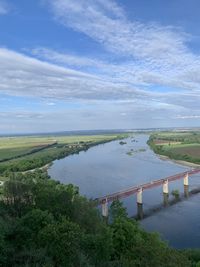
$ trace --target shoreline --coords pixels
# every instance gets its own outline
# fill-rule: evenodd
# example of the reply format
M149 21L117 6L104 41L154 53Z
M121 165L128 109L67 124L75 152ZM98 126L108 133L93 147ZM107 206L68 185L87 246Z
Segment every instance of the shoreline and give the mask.
M180 165L187 167L200 167L200 164L198 164L194 163L181 160L176 160L172 159L167 156L162 155L158 154L157 154L154 152L161 160L165 161L167 160Z

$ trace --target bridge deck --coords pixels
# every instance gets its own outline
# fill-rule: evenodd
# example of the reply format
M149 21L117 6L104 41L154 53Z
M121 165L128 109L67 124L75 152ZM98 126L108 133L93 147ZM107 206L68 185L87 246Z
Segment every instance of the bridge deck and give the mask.
M184 177L184 175L189 174L187 175L192 175L200 172L200 169L194 169L189 171L188 171L176 174L177 175L170 176L162 179L156 180L143 184L131 187L127 189L114 193L108 195L95 199L100 204L106 201L109 202L125 197L127 197L138 192L139 189L146 190L158 186L162 185L164 181L168 180L168 182L174 181L180 179Z

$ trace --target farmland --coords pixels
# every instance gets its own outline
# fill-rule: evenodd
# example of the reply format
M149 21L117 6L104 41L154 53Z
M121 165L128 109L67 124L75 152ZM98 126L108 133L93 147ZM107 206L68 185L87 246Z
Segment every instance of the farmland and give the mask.
M70 136L44 136L2 137L0 139L0 173L10 172L10 171L14 172L31 170L31 169L38 168L50 163L55 159L59 159L74 153L78 153L83 150L86 150L92 146L100 144L114 140L123 138L127 136L123 134L108 134L106 135Z
M193 163L200 164L200 132L165 132L163 133L155 133L150 136L148 143L155 153L162 155L164 155L172 159L178 160L182 160Z

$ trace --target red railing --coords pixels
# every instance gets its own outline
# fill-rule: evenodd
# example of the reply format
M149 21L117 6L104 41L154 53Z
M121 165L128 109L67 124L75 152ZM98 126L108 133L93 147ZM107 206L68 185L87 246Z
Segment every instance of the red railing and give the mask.
M192 175L200 172L200 169L194 169L192 170L176 174L172 176L166 177L162 179L156 180L151 181L151 182L135 186L131 187L127 189L123 190L95 199L99 204L104 203L105 201L109 202L122 198L127 197L138 192L139 189L146 190L158 186L162 185L164 181L168 180L168 182L170 182L183 178L185 174Z

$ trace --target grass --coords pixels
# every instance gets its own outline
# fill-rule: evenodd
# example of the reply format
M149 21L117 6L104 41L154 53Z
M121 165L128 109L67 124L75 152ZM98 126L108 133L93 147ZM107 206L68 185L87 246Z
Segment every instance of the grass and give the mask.
M17 148L21 148L34 147L40 145L46 145L57 141L57 142L62 144L65 143L84 142L102 140L109 137L112 138L118 136L116 135L111 135L107 134L109 135L98 135L78 136L37 136L25 137L27 136L19 137L0 137L0 149Z
M148 143L156 153L163 155L165 155L173 159L185 160L186 161L196 163L200 163L200 132L176 132L178 133L170 132L172 133L169 132L165 133L155 133L151 135Z
M53 160L62 158L67 156L71 154L78 153L83 150L87 150L89 147L114 140L124 138L128 136L128 134L107 134L105 135L96 135L74 136L40 136L24 137L0 138L0 160L6 159L6 161L0 163L0 173L5 173L5 171L25 171L30 170L41 167L52 162ZM43 150L35 151L37 149L43 146Z
M15 157L24 155L32 152L36 149L44 148L46 146L56 142L61 145L77 143L84 142L93 142L100 141L109 138L113 139L118 135L94 135L92 136L46 136L16 137L4 137L0 138L0 160L9 159L11 159ZM47 149L48 152L52 151L52 149Z
M175 137L177 137L182 136L180 137L186 136L184 137L191 135L191 132L158 132L153 134L157 134L159 137L160 138Z
M0 161L6 159L10 159L14 157L20 156L30 153L32 153L35 149L39 149L44 147L44 145L36 145L38 146L33 146L21 147L23 148L19 147L8 148L6 149L7 148L0 149Z
M170 152L181 155L186 155L190 156L194 158L200 158L200 144L196 144L198 145L185 145L184 147L184 145L171 148L172 149L169 149Z

